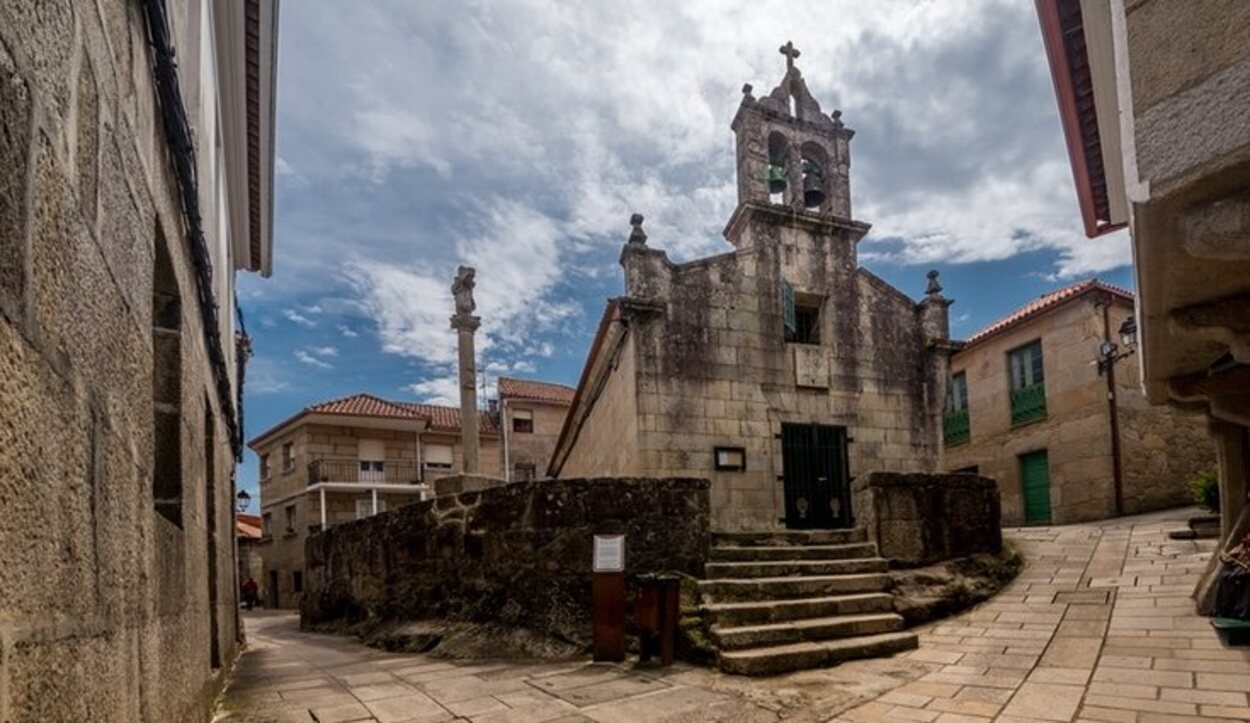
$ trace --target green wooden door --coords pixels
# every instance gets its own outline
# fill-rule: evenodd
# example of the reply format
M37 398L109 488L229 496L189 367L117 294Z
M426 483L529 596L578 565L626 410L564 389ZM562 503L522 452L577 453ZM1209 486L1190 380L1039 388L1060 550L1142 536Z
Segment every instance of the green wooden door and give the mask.
M1026 523L1047 523L1051 521L1050 489L1047 452L1043 450L1020 456L1020 471L1024 508L1024 518Z

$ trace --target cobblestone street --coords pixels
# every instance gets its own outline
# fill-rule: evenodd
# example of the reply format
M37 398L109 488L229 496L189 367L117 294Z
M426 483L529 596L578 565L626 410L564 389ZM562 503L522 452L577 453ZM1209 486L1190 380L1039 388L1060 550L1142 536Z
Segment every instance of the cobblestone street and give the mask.
M382 722L462 720L483 721L765 721L782 719L801 721L1017 721L1034 720L1177 721L1207 719L1250 719L1250 651L1223 648L1206 620L1195 615L1188 596L1211 551L1211 543L1171 541L1165 532L1183 525L1188 511L1183 510L1098 523L1008 530L1008 537L1028 559L1023 574L998 596L971 611L922 629L920 649L891 659L859 661L833 668L762 679L743 678L683 665L664 670L583 663L468 662L376 651L344 637L300 633L295 615L265 612L246 615L249 643L218 717L221 721Z

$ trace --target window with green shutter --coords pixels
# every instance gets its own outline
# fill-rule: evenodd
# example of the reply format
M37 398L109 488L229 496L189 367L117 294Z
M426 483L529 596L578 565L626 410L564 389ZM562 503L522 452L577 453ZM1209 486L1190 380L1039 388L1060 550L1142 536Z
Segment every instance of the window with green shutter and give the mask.
M1013 425L1022 424L1046 417L1046 404L1041 340L1038 340L1008 352L1011 416Z
M970 440L970 421L968 407L966 374L961 372L952 376L949 383L944 420L944 440L947 447L965 443Z

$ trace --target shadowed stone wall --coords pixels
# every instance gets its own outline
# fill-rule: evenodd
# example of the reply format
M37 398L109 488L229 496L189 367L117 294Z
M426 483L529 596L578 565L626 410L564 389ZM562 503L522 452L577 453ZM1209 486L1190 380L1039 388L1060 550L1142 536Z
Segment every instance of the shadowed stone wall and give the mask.
M990 478L965 474L910 474L874 472L857 479L853 486L857 522L868 531L869 539L877 542L881 556L890 560L892 566L912 567L979 553L997 553L1002 547L1000 499L997 484Z
M575 642L589 641L592 545L594 534L625 534L627 573L674 571L701 576L710 540L708 481L696 479L597 478L515 483L491 489L444 496L336 527L309 538L307 545L307 586L300 606L303 625L439 617L458 620L505 622Z
M138 1L3 0L0 4L0 721L206 721L238 648L232 464L227 428L207 358L196 285L178 194L152 83L151 58ZM198 67L213 38L201 36L201 5L178 3L172 20L187 110L196 140L212 148L217 110L208 100L216 91L194 92ZM210 236L219 304L229 310L234 273L224 240ZM220 169L207 152L196 167L202 195L212 198ZM221 321L228 370L235 370L232 314L222 312ZM161 254L167 260L155 282L163 294L183 300L154 312L154 275ZM221 229L217 204L204 204L204 228ZM159 512L154 500L153 472L176 483L164 488Z

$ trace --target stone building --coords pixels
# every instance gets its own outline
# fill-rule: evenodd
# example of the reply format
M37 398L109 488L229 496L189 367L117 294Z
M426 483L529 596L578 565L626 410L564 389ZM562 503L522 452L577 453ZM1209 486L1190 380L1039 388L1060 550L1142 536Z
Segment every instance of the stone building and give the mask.
M931 471L937 468L941 449L941 418L948 368L948 305L933 274L925 300L917 303L858 264L856 246L870 226L853 218L849 185L849 143L853 135L837 111L824 115L793 62L797 52L787 44L785 77L771 93L757 100L748 84L731 127L736 136L738 204L723 232L733 251L685 263L672 263L664 251L648 245L639 215L621 254L626 294L607 303L550 467L552 477L613 476L692 476L710 478L713 525L720 530L851 526L850 478L874 470Z
M269 272L277 0L163 2L6 0L0 4L0 500L0 719L7 721L206 721L239 647L234 544L234 463L242 448L238 402L247 347L237 347L234 302L235 270Z
M497 381L498 409L502 438L503 470L507 481L523 481L545 477L551 456L573 398L574 390L564 385L504 377Z
M257 579L266 590L268 607L297 608L304 588L304 543L308 536L335 524L365 517L429 497L435 480L464 472L460 408L384 400L367 393L311 405L248 442L259 458L263 539L259 546L264 563L264 579ZM502 406L511 430L506 439L515 446L513 468L545 459L541 439L555 437L564 417L553 418L561 386L510 378L501 388L509 391ZM504 467L504 438L497 415L483 411L479 420L481 475L502 479ZM539 441L530 444L529 434Z
M1215 466L1215 452L1200 416L1173 409L1149 407L1141 391L1137 367L1129 360L1099 364L1100 347L1118 337L1117 332L1133 312L1133 296L1123 289L1091 279L1044 295L971 336L952 358L944 427L945 469L978 473L998 480L1005 523L1067 523L1149 511L1190 503L1186 485L1199 471Z
M1246 190L1250 185L1250 4L1238 2L1178 3L1159 0L1076 2L1072 0L1036 0L1086 231L1092 237L1128 225L1131 233L1137 294L1138 359L1147 400L1204 412L1218 451L1224 547L1234 544L1250 530L1250 200ZM1201 590L1208 590L1216 566L1213 562Z

